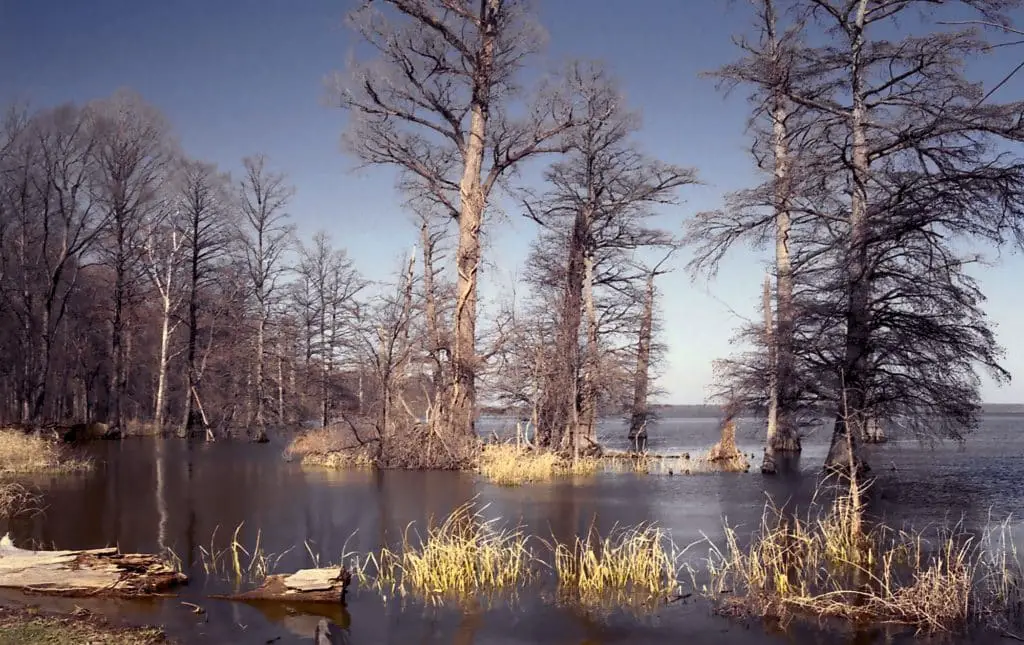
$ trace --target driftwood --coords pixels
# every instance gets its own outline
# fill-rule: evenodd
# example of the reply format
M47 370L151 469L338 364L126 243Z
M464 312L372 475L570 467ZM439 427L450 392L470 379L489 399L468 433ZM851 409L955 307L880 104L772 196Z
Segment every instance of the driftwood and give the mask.
M320 568L318 569L303 569L291 574L278 574L267 576L263 584L255 589L231 595L213 596L214 598L243 601L285 601L311 603L345 603L347 589L351 581L351 573L344 569L334 568Z
M77 597L98 595L120 597L133 597L157 594L187 582L187 576L171 568L161 557L145 554L120 554L116 548L66 551L32 551L15 547L6 534L0 541L0 588L11 588L25 592Z

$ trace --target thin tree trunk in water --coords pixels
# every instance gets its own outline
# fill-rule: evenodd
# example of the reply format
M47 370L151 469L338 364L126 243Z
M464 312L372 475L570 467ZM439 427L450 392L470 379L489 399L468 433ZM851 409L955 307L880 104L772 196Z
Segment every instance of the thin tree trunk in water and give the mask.
M284 364L283 353L284 351L283 342L279 339L277 351L277 403L277 420L279 426L283 426L285 417L284 394Z
M119 267L115 272L114 309L111 342L112 354L111 377L111 415L110 424L111 428L121 429L123 420L122 377L124 358L123 350L124 334L123 304L125 287L124 280L124 271Z
M480 256L480 231L486 203L481 178L490 110L492 76L497 38L495 16L501 12L501 0L483 0L483 40L473 82L469 135L465 145L465 162L460 185L459 239L456 254L457 271L453 361L452 402L449 413L453 432L466 438L475 436L476 368L475 336L477 307L477 285Z
M649 371L651 344L651 339L653 331L653 313L655 294L655 276L653 272L648 275L645 298L638 339L637 360L634 378L634 393L629 433L628 438L637 449L646 444L647 433L646 426L648 415L647 403L649 388Z
M597 399L596 385L598 364L598 334L596 310L593 293L594 259L588 252L584 258L584 268L583 297L586 314L586 341L583 358L583 375L580 396L580 422L578 430L586 441L588 449L595 447L597 443L596 431Z
M794 406L795 400L793 377L793 344L794 324L793 279L789 243L791 226L792 182L787 120L788 106L780 85L773 88L772 117L774 153L774 195L776 275L777 300L773 350L774 354L773 373L775 386L774 399L776 408L775 431L769 440L773 453L800 453L801 445L795 422ZM772 0L765 0L769 44L773 62L777 66L785 64L777 40L774 7Z
M771 286L771 279L766 274L763 285L763 308L765 329L764 336L765 345L768 358L769 382L767 421L767 433L761 470L765 474L773 474L777 472L776 451L778 428L779 399L778 356L778 338L773 332L773 324Z
M154 421L158 431L162 431L164 423L165 394L168 366L168 356L170 332L170 325L171 303L169 296L163 296L162 301L162 314L157 387L154 406Z
M265 389L264 374L264 353L266 318L265 310L261 304L261 312L257 327L256 342L256 359L254 368L255 402L255 429L254 441L264 443L267 439L264 416Z
M198 311L198 302L200 250L199 245L196 241L199 234L198 222L193 218L192 243L191 248L188 316L188 334L186 350L186 393L184 411L184 432L186 436L194 432L200 424L200 419L194 407L192 397L189 393L198 388L197 367Z
M860 0L851 50L851 88L852 190L849 226L850 238L847 260L848 299L846 343L843 365L840 405L834 427L832 440L825 467L832 470L865 469L866 465L859 454L860 437L864 435L865 389L865 375L870 337L868 304L870 284L867 273L867 251L868 233L867 210L867 185L869 178L869 165L867 140L866 105L863 86L864 71L861 63L864 38L863 33L868 0Z

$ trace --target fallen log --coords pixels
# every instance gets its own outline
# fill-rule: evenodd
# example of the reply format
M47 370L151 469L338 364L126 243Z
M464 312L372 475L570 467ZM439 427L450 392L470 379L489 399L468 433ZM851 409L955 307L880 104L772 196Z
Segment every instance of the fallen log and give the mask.
M88 550L36 551L16 548L7 534L0 538L0 588L9 588L31 593L76 597L89 596L134 597L158 594L188 582L187 576L175 570L161 557L145 554L122 554L114 547Z
M212 598L241 601L276 601L322 603L345 603L347 589L351 581L351 573L342 568L321 568L317 569L303 569L291 574L276 574L267 576L263 584L254 589L235 594L212 596Z

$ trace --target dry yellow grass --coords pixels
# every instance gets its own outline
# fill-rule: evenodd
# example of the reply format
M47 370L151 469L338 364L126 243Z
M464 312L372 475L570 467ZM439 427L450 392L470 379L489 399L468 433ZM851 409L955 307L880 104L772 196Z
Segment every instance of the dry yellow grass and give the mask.
M981 540L957 527L936 530L928 540L923 532L910 533L879 526L864 531L859 503L860 490L840 496L830 510L818 516L805 519L789 517L773 505L766 505L761 526L748 547L741 547L735 529L726 527L726 549L713 551L709 564L711 586L707 591L726 611L745 612L788 620L798 613L820 618L831 617L849 620L903 624L930 631L947 631L964 625L974 619L1001 615L1020 608L1021 596L1018 587L1021 569L1007 523L987 532Z
M529 538L520 527L499 527L496 520L485 520L470 502L456 509L439 525L430 525L426 537L412 542L407 529L399 551L384 547L356 564L356 575L361 584L368 584L386 595L411 596L432 604L440 604L449 599L459 603L471 603L498 593L513 592L532 577L531 564L536 560L528 544Z
M678 577L682 552L678 549L664 530L652 524L641 524L636 526L616 528L603 538L593 531L585 538L578 537L571 546L559 542L554 545L554 567L558 577L560 597L573 603L592 608L636 608L653 605L677 593L679 588Z
M17 475L39 473L64 473L90 470L94 466L90 460L78 458L69 454L62 446L37 436L25 434L15 430L0 430L0 475Z
M0 517L8 517L37 508L40 501L39 495L19 484L14 482L0 482Z
M549 480L555 477L568 475L579 476L593 475L601 467L598 459L588 457L572 461L566 460L552 451L531 449L514 443L491 443L483 445L478 461L477 469L484 476L495 483L507 486L516 486L524 483Z
M293 438L284 451L285 458L289 460L299 458L301 465L340 469L354 467L368 467L374 465L374 460L365 448L354 443L349 439L351 433L332 427L309 430Z

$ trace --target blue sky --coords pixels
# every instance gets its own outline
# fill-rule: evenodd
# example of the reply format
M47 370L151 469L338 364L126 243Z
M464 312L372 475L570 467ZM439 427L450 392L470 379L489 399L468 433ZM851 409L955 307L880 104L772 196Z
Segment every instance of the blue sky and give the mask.
M236 171L243 155L265 152L275 168L287 172L298 192L290 208L303 239L325 228L370 278L385 279L416 240L416 231L393 188L393 173L383 168L353 172L355 161L341 151L339 140L346 121L345 113L328 105L323 79L341 68L355 41L343 25L344 14L355 3L335 0L177 0L173 2L0 0L0 102L26 98L36 106L101 97L128 86L165 112L187 153ZM731 36L748 26L746 3L705 0L550 0L536 3L550 38L545 57L550 61L572 58L605 60L617 76L631 105L642 112L645 127L639 138L647 152L670 162L696 167L705 185L683 190L684 204L662 215L663 223L676 228L692 213L718 206L723 193L755 182L744 130L746 107L742 93L724 98L710 80L697 77L736 56ZM670 349L661 384L672 402L701 403L711 378L711 360L730 353L729 339L741 316L756 316L764 256L740 248L729 257L714 282L694 282L681 270L662 279L665 340ZM1005 366L1019 378L1012 385L998 389L986 381L983 397L989 402L1024 402L1024 334L1019 333L1024 312L1019 283L1024 274L1024 255L1004 253L998 266L978 273L989 299L987 307L1006 352ZM511 210L508 217L488 223L493 262L485 268L486 294L494 298L515 286L534 227ZM985 76L998 79L1024 58L1024 47L1004 49L986 65ZM1024 89L1024 74L1000 89L996 99L1020 98Z

